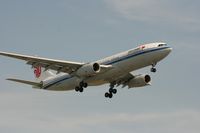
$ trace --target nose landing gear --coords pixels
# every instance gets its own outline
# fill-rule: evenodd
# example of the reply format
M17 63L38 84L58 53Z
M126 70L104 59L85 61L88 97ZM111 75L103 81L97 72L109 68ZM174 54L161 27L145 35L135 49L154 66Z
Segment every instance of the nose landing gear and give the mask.
M155 73L157 70L155 67L157 63L153 63L152 65L151 72Z
M153 67L152 69L151 67L151 72L155 73L157 70L157 69Z

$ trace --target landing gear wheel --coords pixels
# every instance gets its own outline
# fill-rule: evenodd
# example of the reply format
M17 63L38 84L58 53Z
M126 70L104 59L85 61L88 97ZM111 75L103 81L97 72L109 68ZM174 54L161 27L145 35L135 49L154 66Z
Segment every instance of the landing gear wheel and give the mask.
M151 72L155 72L154 73L157 71L156 68L151 68Z
M112 87L111 89L110 87L109 92L112 93L113 91Z
M117 89L113 89L112 92L114 94L118 93L117 92Z
M87 88L88 86L87 82L86 84L85 82L83 85L84 88Z
M151 72L155 73L157 70L155 67L157 63L153 63L152 65Z
M83 92L84 89L82 87L78 89L80 90L78 91Z
M110 88L109 91L111 93L116 94L117 93L117 89L114 89Z
M80 88L79 87L75 87L75 91L78 92Z
M113 96L113 94L111 92L109 95L109 98L112 98Z
M79 83L79 86L82 87L84 86L84 82L83 81Z
M106 92L105 95L106 98L112 98L113 96L113 94L111 93Z
M107 98L108 98L110 94L107 92L105 94L106 99Z
M82 81L82 82L79 83L79 86L82 87L87 88L88 86L88 84Z

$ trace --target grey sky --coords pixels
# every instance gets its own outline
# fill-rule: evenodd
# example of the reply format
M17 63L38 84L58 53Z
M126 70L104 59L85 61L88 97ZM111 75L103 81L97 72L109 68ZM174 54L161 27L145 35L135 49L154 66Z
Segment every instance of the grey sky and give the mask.
M38 133L47 132L51 133L58 132L62 133L66 132L79 133L79 132L92 133L113 132L118 133L125 132L130 133L134 132L141 133L175 133L179 132L186 133L199 133L200 129L200 109L199 70L200 62L198 58L200 55L199 37L200 33L199 1L193 0L170 0L166 1L162 0L101 0L97 1L87 0L59 0L55 1L51 0L36 0L32 1L28 0L0 0L0 50L59 59L84 62L92 61L129 49L135 47L140 44L158 41L163 41L168 43L173 49L172 54L157 66L158 70L157 74L151 74L148 67L138 72L143 73L150 73L153 79L152 86L132 90L118 88L119 92L112 100L104 99L104 94L108 89L108 85L97 87L91 87L85 90L84 94L78 94L74 91L68 92L51 92L39 90L34 90L30 87L4 81L8 77L15 77L32 80L33 76L31 69L23 62L11 59L0 57L1 68L0 83L0 132L9 133Z

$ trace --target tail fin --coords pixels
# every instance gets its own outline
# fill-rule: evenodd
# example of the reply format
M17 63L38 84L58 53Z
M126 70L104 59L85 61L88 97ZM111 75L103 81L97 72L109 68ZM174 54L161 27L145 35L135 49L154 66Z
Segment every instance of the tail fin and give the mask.
M35 78L37 82L40 82L47 79L55 76L55 74L49 70L46 70L45 72L44 68L40 67L42 66L36 66L38 67L34 67L34 72Z

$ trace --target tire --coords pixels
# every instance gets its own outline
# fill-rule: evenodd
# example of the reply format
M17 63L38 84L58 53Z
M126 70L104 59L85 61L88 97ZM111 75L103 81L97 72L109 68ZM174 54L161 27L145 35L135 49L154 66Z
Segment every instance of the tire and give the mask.
M110 100L113 96L113 94L111 92L109 95Z
M87 82L86 84L85 82L83 85L84 88L87 88L88 86Z
M83 92L84 89L82 87L78 89L80 90L78 91Z
M107 91L105 94L106 99L107 98L109 97L109 93Z
M80 88L79 87L75 87L75 91L78 92Z
M113 89L111 87L109 90L110 93L113 93Z
M156 68L151 68L151 72L155 72L154 73L157 71Z
M84 85L84 82L80 82L79 85L81 87L85 86Z
M114 94L118 93L117 92L117 89L113 89L112 92Z

